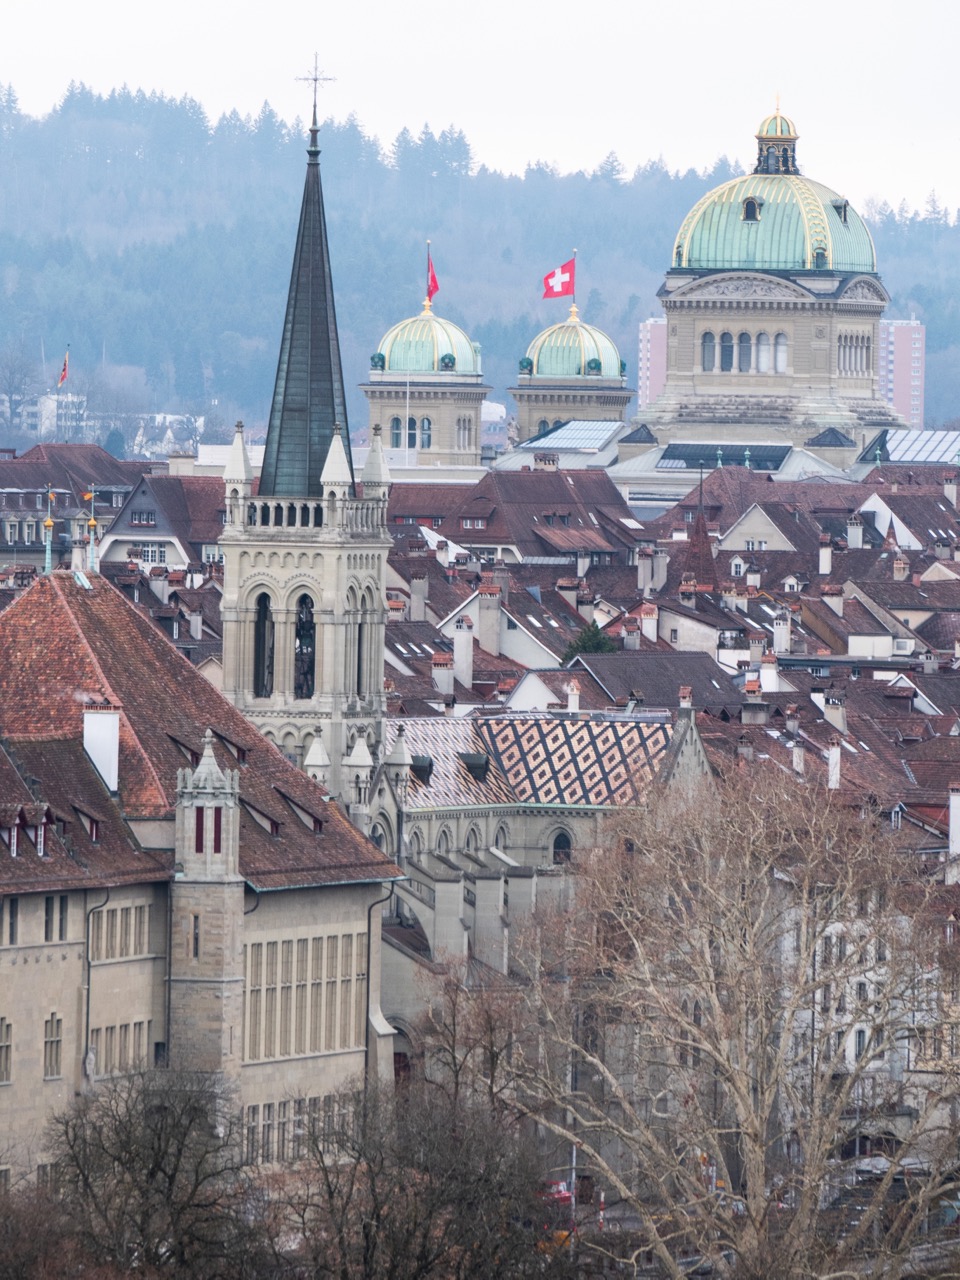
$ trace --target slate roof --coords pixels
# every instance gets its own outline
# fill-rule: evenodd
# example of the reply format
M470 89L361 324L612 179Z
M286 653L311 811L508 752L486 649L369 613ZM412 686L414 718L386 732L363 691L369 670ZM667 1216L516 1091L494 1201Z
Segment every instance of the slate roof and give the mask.
M409 810L499 805L568 806L608 806L635 802L667 761L674 729L669 717L643 718L624 717L596 719L589 715L565 716L547 712L498 713L471 718L411 719L403 721L407 746L414 756L429 756L434 765L428 783L412 775L408 795ZM489 762L486 777L481 780L470 773L463 755L486 756ZM389 722L386 735L388 752L400 722Z
M178 770L199 759L207 727L216 735L215 755L221 768L239 768L241 802L241 872L255 888L268 889L389 879L396 870L307 776L291 764L104 579L94 574L87 590L72 574L61 571L40 579L0 616L0 726L19 751L25 742L82 743L84 704L105 702L121 709L118 804L128 819L173 817ZM319 836L299 817L289 801L323 821ZM252 815L252 809L277 825L278 835L271 835Z
M680 686L691 687L694 707L739 707L743 699L743 693L727 673L721 670L709 654L696 652L624 652L609 654L580 654L567 670L573 675L585 669L607 694L610 702L616 705L624 705L638 694L646 708L678 708Z

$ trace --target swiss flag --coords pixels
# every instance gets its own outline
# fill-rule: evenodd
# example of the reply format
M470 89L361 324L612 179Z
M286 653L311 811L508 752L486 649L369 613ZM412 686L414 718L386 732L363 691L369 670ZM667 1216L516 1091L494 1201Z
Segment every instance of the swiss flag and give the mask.
M576 259L574 258L553 270L543 278L544 289L543 298L551 298L575 295L575 271Z
M427 297L430 302L439 290L439 285L430 254L428 252L427 275Z

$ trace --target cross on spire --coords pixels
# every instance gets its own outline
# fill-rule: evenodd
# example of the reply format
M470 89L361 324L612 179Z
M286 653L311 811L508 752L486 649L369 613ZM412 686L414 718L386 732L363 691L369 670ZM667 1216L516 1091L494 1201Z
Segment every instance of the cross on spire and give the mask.
M318 56L315 52L313 74L301 77L296 77L297 81L309 82L313 82L313 120L315 126L316 124L317 108L317 88L319 84L331 83L335 81L335 77L328 77L320 73L318 63Z

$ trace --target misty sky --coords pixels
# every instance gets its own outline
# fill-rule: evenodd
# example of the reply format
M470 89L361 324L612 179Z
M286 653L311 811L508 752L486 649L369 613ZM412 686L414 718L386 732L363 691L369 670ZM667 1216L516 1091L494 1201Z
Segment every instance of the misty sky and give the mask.
M273 0L245 18L240 7L201 0L167 0L160 6L135 6L117 1L6 0L0 11L0 83L14 86L22 109L37 116L51 111L73 79L103 94L121 85L199 99L212 120L232 108L255 115L265 99L288 121L309 115L312 89L296 78L310 73L316 50L322 71L336 80L321 89L319 115L343 119L354 113L366 131L388 144L404 125L416 133L426 123L437 132L451 123L465 131L479 163L517 173L539 159L566 171L593 168L612 150L628 169L661 156L672 169L708 168L722 153L753 167L756 125L777 101L798 127L801 171L841 191L862 208L869 197L923 208L931 190L953 213L960 204L960 96L956 88L960 6L947 0L850 0L835 4L737 6L702 0L671 4L618 0L595 6L537 0L477 0L459 5L386 2L339 5Z

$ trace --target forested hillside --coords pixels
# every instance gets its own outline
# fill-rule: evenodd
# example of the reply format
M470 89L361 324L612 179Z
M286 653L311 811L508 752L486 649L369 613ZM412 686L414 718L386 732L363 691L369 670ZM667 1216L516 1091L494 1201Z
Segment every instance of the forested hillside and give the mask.
M121 89L105 98L73 85L55 111L41 120L20 113L14 88L0 89L0 396L20 378L49 388L70 343L71 389L89 394L91 407L192 412L229 425L237 415L262 430L268 409L305 164L305 129L285 126L266 103L255 120L232 114L210 123L198 103ZM536 164L518 178L475 167L468 140L457 130L400 134L386 152L353 121L323 123L321 161L346 381L351 389L364 378L382 334L392 323L419 310L423 294L425 240L430 237L441 290L434 307L482 344L486 377L502 399L528 342L541 327L566 315L563 303L541 301L540 277L579 249L578 301L584 318L610 332L635 377L638 321L660 311L655 297L680 220L699 194L732 174L722 158L708 174L673 174L654 162L626 175L612 153L591 173L563 174ZM921 216L883 206L862 211L869 217L894 318L915 314L928 325L927 412L931 424L960 415L958 296L960 292L960 225L934 204ZM353 431L366 424L364 397L353 391L349 406Z

